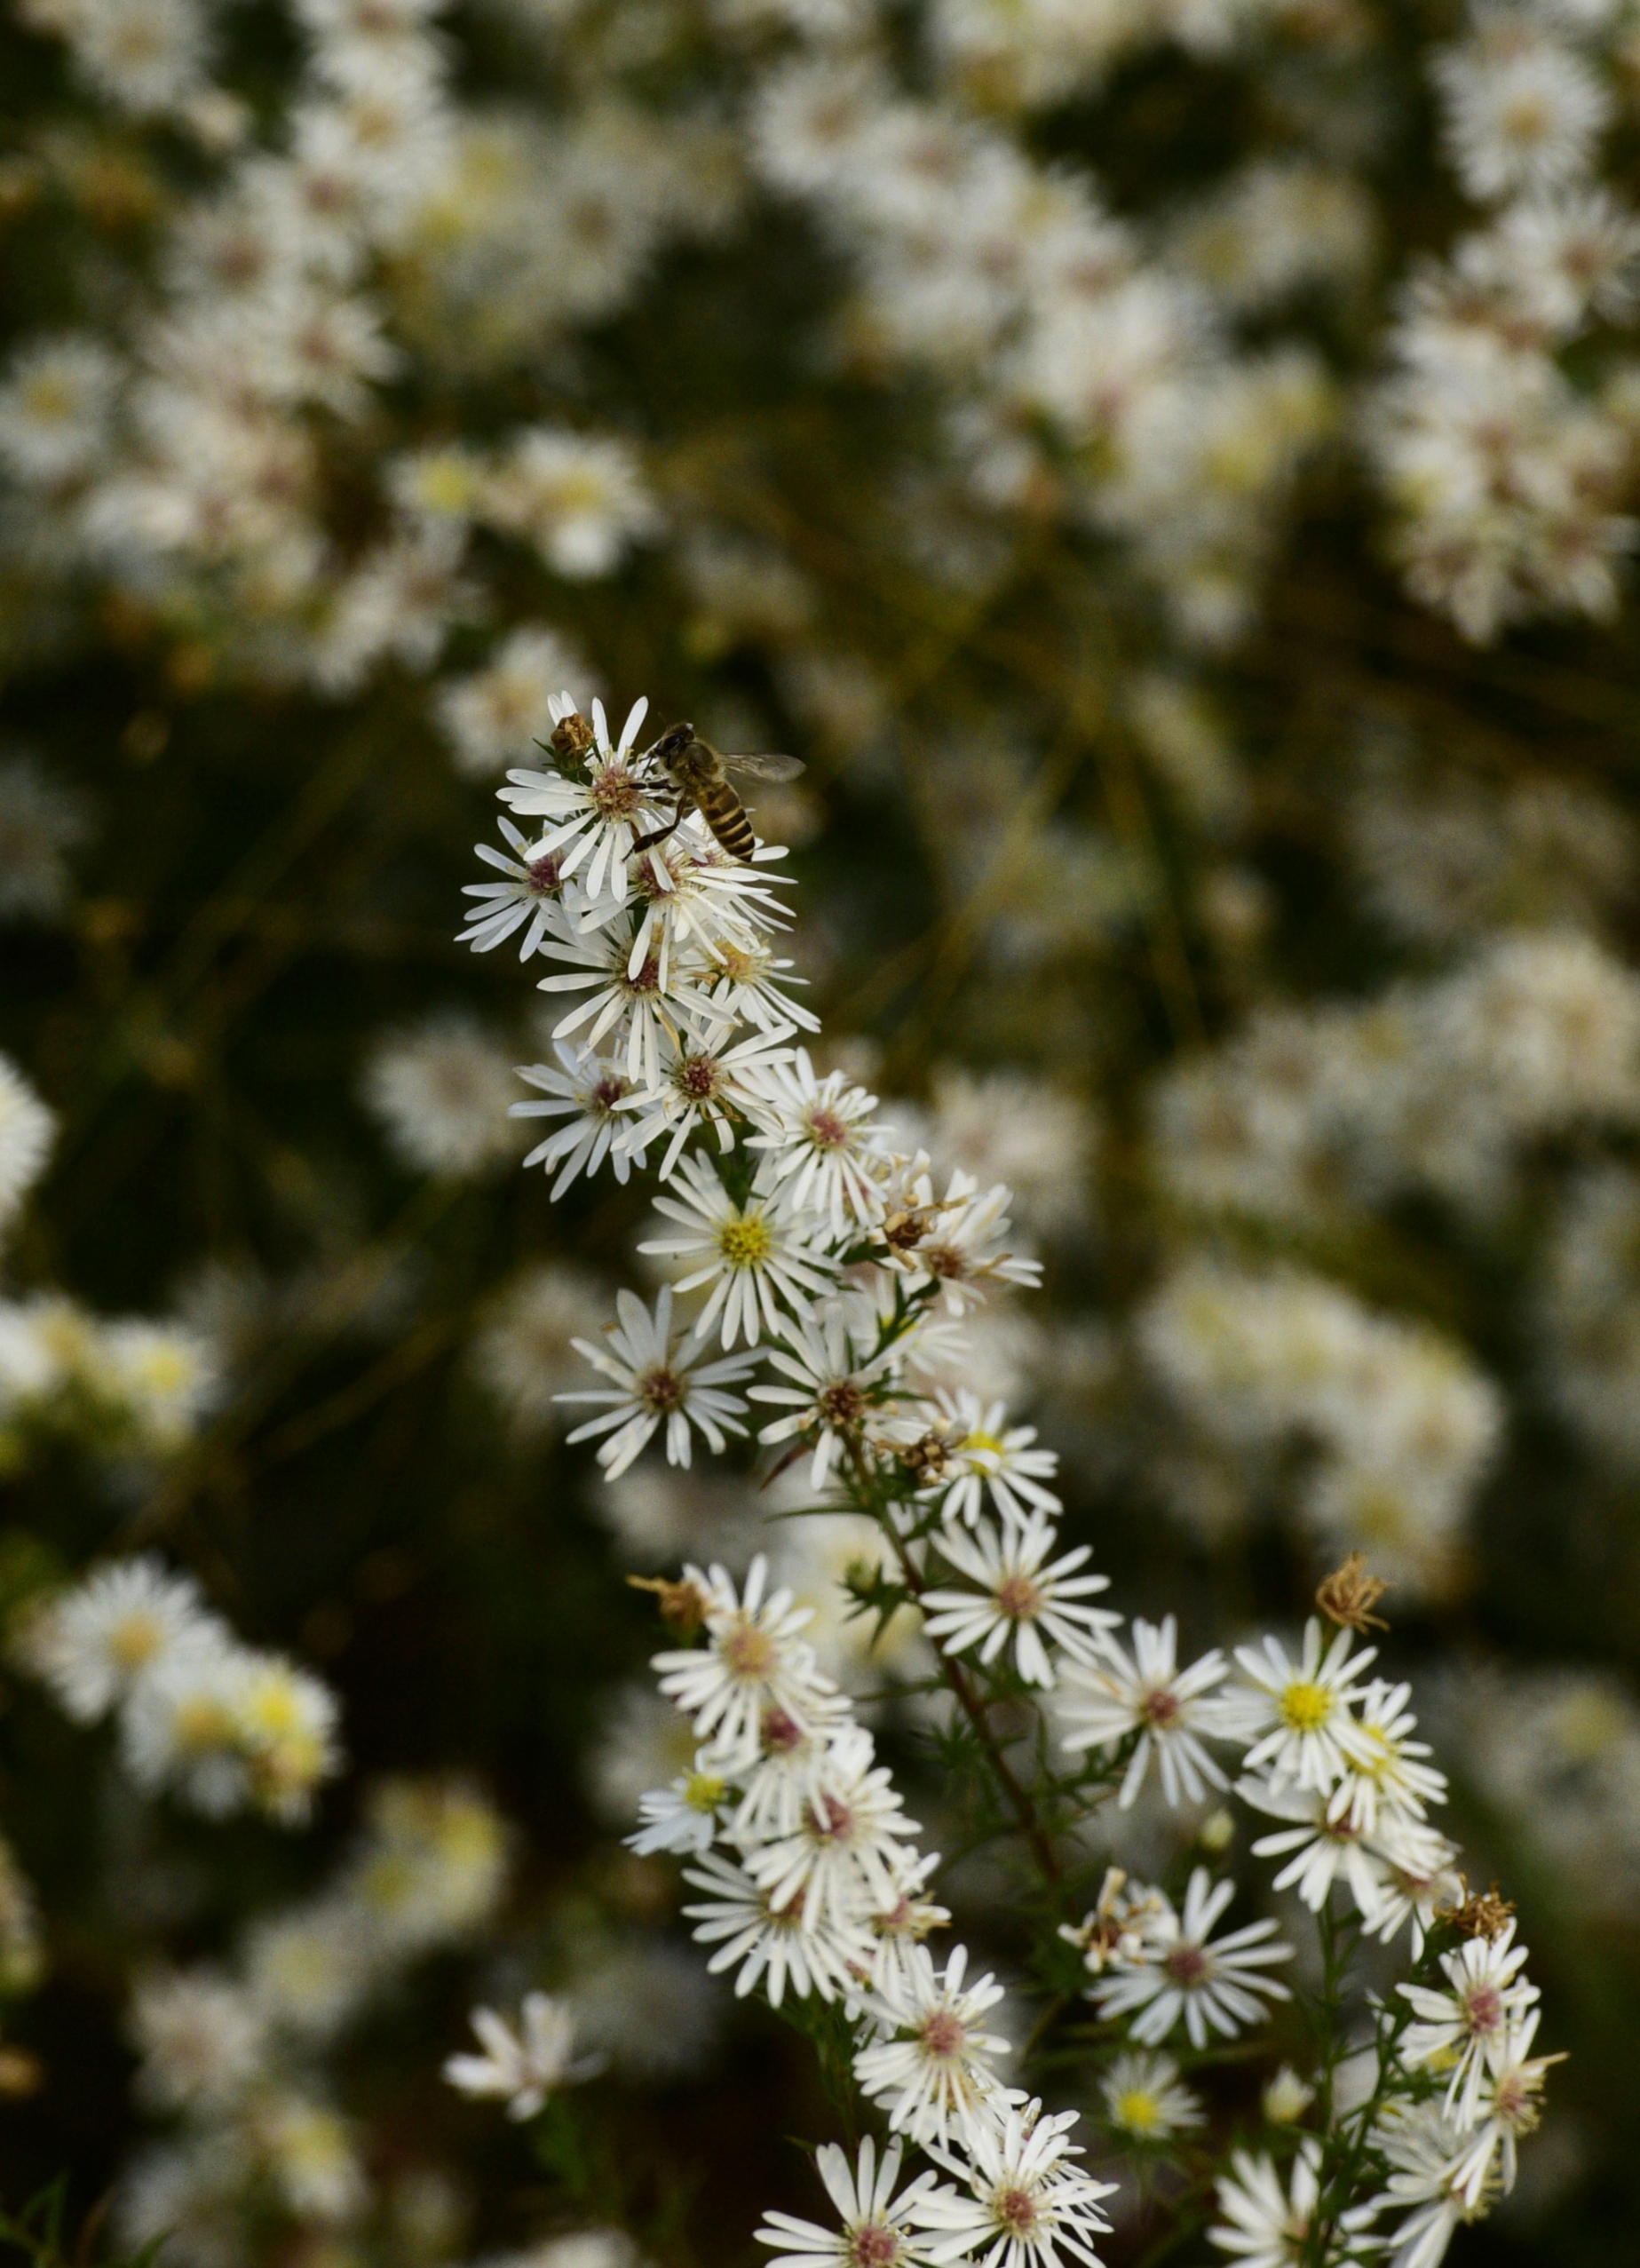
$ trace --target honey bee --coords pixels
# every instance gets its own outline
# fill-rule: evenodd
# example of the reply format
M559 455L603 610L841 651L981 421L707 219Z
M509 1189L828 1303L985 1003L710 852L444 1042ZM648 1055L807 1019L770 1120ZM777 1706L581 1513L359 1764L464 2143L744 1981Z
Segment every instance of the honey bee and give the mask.
M805 768L798 759L778 754L725 756L696 736L693 725L685 721L669 727L646 753L663 770L677 801L669 823L635 842L633 851L640 852L669 836L691 810L698 810L714 837L730 856L743 862L750 860L757 841L744 805L730 782L730 773L778 783L791 780Z

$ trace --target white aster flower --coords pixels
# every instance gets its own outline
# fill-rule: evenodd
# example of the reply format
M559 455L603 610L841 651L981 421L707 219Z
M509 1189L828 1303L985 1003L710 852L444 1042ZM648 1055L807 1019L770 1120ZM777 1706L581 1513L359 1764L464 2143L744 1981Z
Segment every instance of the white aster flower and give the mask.
M0 1227L10 1219L44 1167L56 1129L56 1115L43 1103L9 1059L0 1055Z
M534 543L548 567L567 579L586 580L611 574L632 543L652 536L660 523L634 455L618 440L543 425L520 433L491 484L486 514L495 525Z
M910 1956L934 1930L949 1926L951 1912L924 1894L939 1862L939 1853L903 1853L896 1870L895 1895L891 1902L868 1914L868 1923L877 1948L871 1972L873 1986L880 1995L905 1991L910 1981Z
M1074 2110L1043 2115L1040 2103L1033 2101L970 2126L962 2136L967 2162L935 2147L939 2162L967 2181L967 2192L940 2189L920 2200L913 2213L922 2225L949 2237L951 2247L994 2268L1057 2268L1062 2253L1093 2268L1100 2268L1092 2240L1111 2227L1099 2201L1114 2193L1117 2185L1096 2180L1071 2161L1083 2153L1068 2137L1078 2118Z
M400 1160L413 1170L459 1178L474 1176L516 1154L517 1141L508 1122L513 1091L511 1067L500 1045L463 1013L431 1017L417 1028L387 1036L374 1048L362 1081L365 1098Z
M751 1400L787 1408L788 1414L759 1429L758 1440L771 1446L800 1435L813 1443L809 1484L815 1491L824 1488L838 1455L893 1428L888 1404L898 1357L894 1345L867 1352L875 1329L856 1334L857 1312L839 1300L830 1301L812 1319L782 1320L780 1339L769 1345L769 1367L790 1384L761 1384L748 1389Z
M823 2145L815 2154L816 2169L842 2223L841 2229L830 2230L780 2211L769 2211L756 2240L778 2253L769 2268L933 2268L936 2256L913 2226L908 2209L935 2185L937 2175L926 2169L896 2196L902 2161L902 2145L891 2139L878 2163L875 2138L868 2135L860 2145L857 2170L836 2145Z
M754 1558L740 1597L727 1571L715 1565L708 1574L686 1566L684 1579L693 1586L703 1604L707 1647L663 1653L653 1658L662 1693L693 1718L698 1738L712 1741L727 1770L748 1770L757 1759L764 1720L768 1711L778 1710L801 1731L833 1714L835 1686L815 1666L812 1651L797 1635L812 1618L812 1609L794 1606L789 1590L781 1589L765 1598L769 1566L765 1554Z
M1051 1514L1062 1510L1061 1499L1044 1484L1058 1473L1058 1452L1035 1447L1036 1428L1009 1425L1003 1401L985 1402L979 1395L965 1388L954 1393L943 1391L936 1396L942 1462L927 1495L942 1495L942 1517L976 1527L986 1493L1005 1521L1025 1521L1028 1508Z
M1494 2201L1495 2182L1490 2182L1473 2201L1464 2191L1468 2134L1433 2101L1416 2105L1388 2105L1371 2137L1390 2163L1390 2177L1375 2208L1381 2214L1403 2209L1404 2216L1383 2241L1392 2268L1438 2268L1457 2228L1484 2216Z
M671 1287L662 1288L653 1314L636 1295L623 1288L616 1295L618 1322L606 1328L604 1346L578 1337L571 1344L612 1385L558 1394L556 1402L608 1404L604 1413L581 1424L567 1438L573 1443L607 1434L597 1455L607 1479L619 1478L663 1423L669 1463L687 1467L692 1460L692 1427L701 1434L715 1455L723 1453L726 1433L745 1434L738 1416L747 1408L743 1398L724 1389L744 1377L754 1359L747 1352L701 1364L706 1344L695 1331L673 1331Z
M1137 1960L1119 1950L1112 1958L1111 1973L1091 1987L1100 2015L1105 2018L1133 2016L1131 2037L1145 2045L1160 2045L1182 2019L1195 2048L1206 2046L1210 2027L1228 2038L1266 2014L1260 1999L1289 1999L1287 1988L1263 1971L1292 1957L1292 1947L1272 1942L1277 1925L1271 1920L1256 1921L1212 1941L1211 1929L1234 1895L1235 1883L1228 1879L1213 1887L1206 1868L1196 1868L1190 1877L1182 1915L1168 1905L1160 1916L1147 1917L1143 1954Z
M152 1974L139 1981L133 1994L131 2019L131 2038L144 2058L137 2080L137 2093L149 2105L164 2110L186 2106L211 2109L234 2102L261 2074L265 2045L265 2023L243 1986L202 1967L180 1972Z
M1255 1809L1295 1824L1260 1837L1251 1845L1256 1857L1290 1856L1272 1886L1279 1891L1294 1886L1305 1905L1319 1914L1326 1906L1335 1881L1343 1877L1368 1930L1383 1923L1381 1890L1387 1871L1361 1829L1346 1812L1335 1815L1325 1791L1246 1776L1238 1781L1236 1792Z
M735 1129L760 1109L759 1074L791 1053L777 1043L789 1036L790 1027L758 1029L730 1046L730 1026L717 1022L695 1037L685 1035L663 1044L666 1057L657 1085L632 1096L623 1106L630 1114L630 1130L622 1139L639 1149L670 1137L659 1170L660 1179L669 1180L690 1137L700 1129L712 1128L721 1154L735 1146Z
M837 1731L818 1764L795 1831L787 1836L743 1852L745 1868L777 1909L799 1903L805 1928L826 1917L840 1925L857 1925L864 1905L881 1910L895 1904L898 1895L897 1870L913 1855L905 1845L920 1830L907 1816L889 1769L875 1764L871 1735L856 1725Z
M981 1193L972 1176L959 1170L951 1174L944 1200L937 1200L926 1158L920 1158L884 1193L884 1230L888 1264L907 1276L914 1285L936 1284L948 1312L957 1318L985 1298L988 1289L999 1283L1035 1288L1042 1277L1039 1262L1007 1249L1009 1190L1000 1182Z
M1065 1670L1065 1695L1061 1707L1061 1745L1074 1753L1093 1747L1111 1749L1137 1733L1138 1737L1122 1783L1118 1804L1125 1810L1135 1802L1154 1756L1168 1804L1203 1800L1208 1787L1224 1788L1226 1776L1203 1745L1203 1737L1224 1737L1224 1705L1211 1697L1229 1669L1222 1653L1216 1648L1181 1672L1177 1666L1177 1622L1171 1614L1158 1626L1138 1618L1131 1623L1132 1656L1112 1634L1102 1637L1097 1663L1071 1663Z
M646 1793L639 1798L640 1829L623 1839L640 1857L661 1852L699 1857L709 1849L717 1833L720 1816L730 1793L728 1782L709 1768L709 1756L702 1751L693 1770L676 1778L666 1789Z
M1569 183L1585 170L1591 145L1611 115L1611 98L1589 64L1571 47L1546 35L1526 8L1500 7L1486 15L1470 41L1440 52L1432 67L1446 108L1446 134L1452 158L1468 194L1492 202L1515 190L1549 190Z
M1381 1821L1373 1846L1383 1871L1379 1889L1379 1918L1375 1933L1383 1942L1390 1941L1408 1921L1413 1960L1421 1958L1425 1939L1439 1913L1462 1900L1465 1891L1455 1864L1459 1854L1454 1844L1423 1821L1393 1816Z
M583 1171L590 1179L607 1158L618 1184L625 1185L634 1164L644 1166L646 1154L621 1106L635 1091L634 1081L614 1063L590 1051L560 1040L556 1044L559 1068L543 1063L519 1067L517 1075L548 1098L543 1101L512 1102L508 1115L520 1119L544 1117L566 1121L525 1156L525 1168L538 1164L555 1174L550 1194L554 1202Z
M496 2010L480 2006L471 2010L471 2020L484 2053L452 2055L443 2065L443 2077L461 2092L475 2098L506 2098L508 2117L519 2121L532 2118L543 2106L549 2093L592 2075L601 2066L601 2058L573 2058L574 2018L566 2004L536 1990L525 1994L516 2031Z
M1401 2041L1401 2058L1410 2069L1431 2064L1448 2075L1443 2107L1465 2128L1473 2123L1485 2078L1504 2051L1511 2033L1539 1998L1538 1988L1519 1974L1527 1960L1527 1948L1514 1945L1515 1922L1511 1917L1494 1938L1473 1937L1440 1958L1446 1990L1403 1982L1397 1989L1412 2005L1416 2020L1408 2026Z
M884 1130L869 1122L877 1099L836 1070L818 1079L806 1050L801 1049L758 1081L772 1128L752 1138L749 1146L767 1151L772 1184L794 1215L809 1217L837 1244L881 1217L883 1186L890 1155L880 1138Z
M1217 2207L1224 2219L1208 2232L1211 2242L1250 2268L1300 2268L1310 2256L1309 2241L1319 2192L1320 2145L1314 2136L1302 2138L1286 2187L1272 2158L1238 2150L1232 2154L1230 2173L1220 2177L1216 2185ZM1375 2248L1375 2240L1364 2234L1378 2209L1372 2204L1345 2209L1334 2222L1327 2255L1328 2262L1357 2261Z
M685 1868L685 1881L709 1893L706 1903L684 1907L684 1915L697 1924L693 1933L697 1942L718 1947L707 1966L714 1975L740 1963L733 1991L742 1998L761 1982L771 2006L779 2008L788 1985L799 1999L814 1994L828 2002L851 1988L854 1978L868 1972L873 1954L869 1940L858 1928L844 1929L828 1920L806 1924L798 1904L777 1909L743 1869L716 1852L708 1852L698 1868Z
M589 935L584 925L573 938L560 939L549 927L540 949L551 959L571 964L566 971L538 980L538 989L547 993L584 993L590 996L559 1018L552 1028L552 1038L561 1042L578 1035L578 1045L591 1050L612 1033L611 1054L623 1062L627 1078L651 1090L659 1087L663 1055L688 1027L709 1028L715 1021L709 1003L694 986L694 966L689 955L674 955L664 932L652 949L638 957L629 917Z
M967 1948L953 1947L942 1973L937 1973L925 1947L910 1947L899 1973L886 1981L870 2010L883 2036L856 2054L853 2071L863 2093L886 2108L891 2128L920 2142L947 2139L954 2129L968 2144L1005 2090L992 2066L996 2058L1011 2051L1007 2040L980 2029L986 2012L1003 1998L1003 1990L989 1974L966 1986Z
M525 757L529 749L545 739L553 724L550 706L553 692L569 678L585 678L579 659L556 631L540 627L522 627L512 631L500 645L482 670L450 681L440 691L437 703L440 719L453 746L456 769L467 777L485 777L498 771L509 761Z
M1201 2125L1205 2114L1196 2096L1181 2082L1178 2066L1172 2058L1156 2051L1126 2050L1113 2060L1100 2080L1108 2126L1129 2140L1143 2144L1169 2141L1173 2136Z
M97 1569L75 1588L49 1600L29 1615L18 1647L27 1666L48 1683L63 1711L79 1723L93 1722L126 1696L138 1680L170 1658L190 1648L218 1646L225 1636L224 1626L206 1610L197 1584L191 1576L171 1574L155 1555L146 1555Z
M754 1345L765 1328L772 1334L780 1328L783 1307L801 1318L810 1312L812 1302L831 1291L836 1263L809 1242L770 1200L754 1192L741 1207L734 1204L709 1162L693 1156L682 1161L669 1194L657 1194L656 1209L679 1224L684 1233L641 1242L639 1251L695 1262L675 1285L680 1294L709 1284L712 1289L694 1328L703 1336L721 1316L722 1344L731 1349L740 1336Z
M0 462L17 480L48 484L69 479L94 465L107 444L109 419L120 373L119 365L105 346L89 337L71 335L33 340L16 353L0 392Z
M981 1662L989 1664L1012 1642L1016 1667L1026 1682L1045 1688L1054 1685L1056 1672L1044 1639L1084 1661L1092 1657L1097 1643L1121 1618L1083 1603L1087 1596L1108 1588L1108 1577L1075 1574L1091 1556L1090 1546L1081 1546L1050 1561L1058 1534L1042 1513L1000 1529L982 1521L971 1534L947 1531L938 1543L942 1557L978 1587L976 1592L939 1589L922 1596L926 1635L947 1653L961 1653L978 1645Z
M466 916L467 925L456 940L487 953L521 930L519 961L527 961L550 935L571 942L580 930L582 908L574 884L565 875L562 858L557 852L534 854L524 835L503 816L497 824L515 855L511 859L487 844L474 845L476 856L508 878L502 882L463 885L463 893L476 901ZM606 913L612 916L615 908L606 905Z
M1444 1773L1422 1761L1432 1753L1428 1744L1409 1739L1417 1721L1408 1707L1411 1685L1374 1679L1358 1703L1358 1721L1367 1754L1349 1759L1348 1768L1329 1798L1330 1812L1367 1833L1375 1828L1381 1814L1422 1819L1429 1805L1445 1804L1448 1787Z
M632 755L634 740L647 710L647 699L639 699L629 713L619 741L612 741L602 701L591 703L595 741L584 762L584 777L523 770L510 771L499 797L519 814L545 819L547 828L529 854L533 858L558 852L562 874L579 877L591 903L608 896L618 904L625 896L629 861L635 841L667 824L672 798Z
M1249 1742L1245 1760L1250 1771L1264 1767L1276 1783L1290 1780L1305 1788L1331 1789L1353 1759L1367 1765L1373 1759L1373 1744L1350 1712L1363 1696L1358 1680L1376 1654L1371 1647L1351 1657L1354 1633L1340 1629L1323 1654L1320 1623L1312 1616L1306 1625L1302 1658L1295 1665L1275 1637L1265 1637L1262 1648L1239 1647L1236 1656L1245 1682L1228 1697L1239 1712L1234 1730Z
M789 997L785 987L807 983L806 979L790 973L794 965L788 958L777 957L772 943L762 938L746 943L726 936L715 940L710 951L711 971L699 980L717 1013L732 1022L750 1021L767 1027L776 1024L788 1024L812 1033L820 1029L820 1019L811 1010Z
M1470 2206L1477 2206L1493 2191L1511 2192L1517 2179L1518 2140L1537 2129L1541 2118L1541 2094L1548 2071L1562 2056L1533 2057L1531 2053L1541 2011L1534 2007L1517 2024L1510 2024L1489 2063L1476 2104L1477 2122L1463 2150L1454 2185L1457 2193Z
M836 1730L850 1716L850 1703L842 1693L812 1695L802 1725L777 1706L765 1709L758 1725L759 1755L756 1763L748 1769L741 1756L714 1747L701 1753L712 1768L741 1780L741 1793L729 1826L730 1838L746 1849L796 1833L823 1777Z

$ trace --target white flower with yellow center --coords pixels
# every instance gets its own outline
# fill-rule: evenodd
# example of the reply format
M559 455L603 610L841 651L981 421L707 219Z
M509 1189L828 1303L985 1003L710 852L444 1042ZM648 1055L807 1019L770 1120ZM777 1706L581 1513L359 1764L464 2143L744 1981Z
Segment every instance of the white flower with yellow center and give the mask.
M977 1586L973 1591L938 1589L922 1595L926 1635L948 1653L961 1653L978 1645L981 1663L989 1664L1011 1643L1018 1673L1029 1684L1048 1689L1056 1682L1056 1669L1047 1647L1050 1643L1084 1661L1092 1659L1097 1641L1121 1618L1086 1604L1086 1597L1108 1588L1108 1577L1077 1574L1092 1554L1082 1545L1050 1561L1058 1534L1044 1515L1037 1514L1000 1531L983 1521L972 1534L947 1531L939 1540L940 1555Z
M645 1794L639 1800L640 1829L624 1839L628 1846L641 1857L657 1852L698 1856L709 1849L717 1833L719 1819L731 1793L729 1782L711 1769L708 1752L702 1752L693 1770L677 1777L667 1789Z
M1036 1428L1008 1425L1004 1401L984 1402L979 1395L963 1388L954 1393L941 1391L936 1397L931 1428L940 1435L945 1459L939 1476L925 1493L932 1498L946 1491L940 1509L947 1521L961 1520L971 1527L978 1524L986 1492L1002 1519L1024 1521L1029 1510L1055 1514L1062 1510L1061 1499L1045 1484L1057 1475L1058 1453L1036 1447Z
M1236 1734L1248 1741L1245 1762L1249 1770L1265 1769L1274 1783L1292 1780L1302 1788L1331 1790L1352 1763L1372 1764L1375 1747L1351 1712L1364 1694L1358 1681L1376 1653L1369 1647L1352 1657L1353 1632L1341 1629L1324 1652L1320 1622L1312 1616L1306 1626L1301 1659L1295 1664L1276 1638L1267 1635L1261 1648L1239 1647L1236 1656L1244 1681L1231 1693Z
M1130 2050L1116 2057L1100 2081L1108 2127L1127 2140L1142 2144L1165 2142L1178 2133L1200 2125L1205 2115L1197 2097L1180 2082L1178 2065L1166 2054Z
M140 1678L190 1646L215 1647L226 1637L224 1626L207 1610L194 1578L170 1573L156 1555L149 1554L96 1569L74 1589L49 1599L28 1616L17 1648L25 1665L48 1683L64 1712L79 1723L92 1723L129 1693Z
M681 1162L669 1193L656 1195L656 1209L679 1225L682 1233L644 1241L639 1251L693 1263L675 1285L679 1294L709 1285L709 1299L694 1327L702 1337L719 1321L723 1345L732 1349L738 1336L755 1345L765 1329L779 1331L783 1309L803 1320L812 1314L814 1302L831 1291L836 1263L803 1238L801 1225L780 1214L772 1199L752 1193L742 1206L733 1202L710 1164L693 1155Z
M1445 1775L1423 1761L1433 1753L1428 1744L1409 1738L1418 1721L1408 1707L1411 1685L1375 1679L1358 1703L1358 1721L1366 1754L1365 1760L1351 1759L1348 1770L1329 1797L1329 1811L1358 1829L1369 1832L1376 1828L1381 1815L1422 1820L1429 1805L1445 1804L1448 1788Z

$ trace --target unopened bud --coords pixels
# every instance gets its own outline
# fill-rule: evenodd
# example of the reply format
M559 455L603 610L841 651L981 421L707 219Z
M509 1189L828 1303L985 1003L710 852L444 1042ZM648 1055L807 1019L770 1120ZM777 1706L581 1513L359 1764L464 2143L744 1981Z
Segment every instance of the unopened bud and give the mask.
M655 1594L662 1617L682 1635L690 1637L704 1624L708 1603L694 1582L685 1581L681 1582L629 1575L627 1581L630 1588Z

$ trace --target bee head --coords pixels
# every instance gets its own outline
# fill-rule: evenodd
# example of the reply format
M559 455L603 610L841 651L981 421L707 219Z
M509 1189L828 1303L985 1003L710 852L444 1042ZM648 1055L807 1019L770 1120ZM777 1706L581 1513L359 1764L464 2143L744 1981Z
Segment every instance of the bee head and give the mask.
M693 741L695 736L693 723L681 722L669 726L654 745L653 755L661 765L669 768Z

